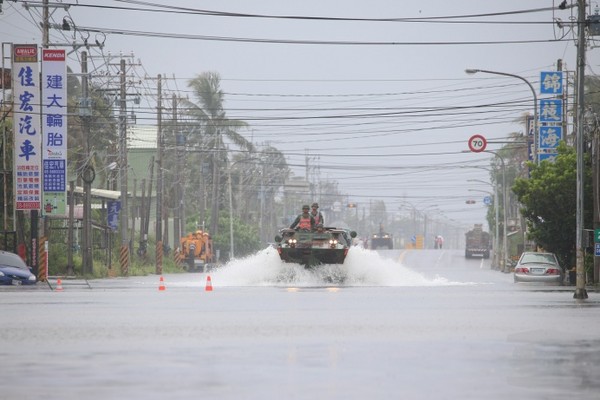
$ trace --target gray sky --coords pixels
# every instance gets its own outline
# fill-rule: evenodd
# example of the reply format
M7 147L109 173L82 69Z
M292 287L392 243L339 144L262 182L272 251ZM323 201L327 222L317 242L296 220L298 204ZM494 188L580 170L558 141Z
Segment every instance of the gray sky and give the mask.
M152 79L160 73L170 78L164 88L188 95L187 81L205 70L220 73L229 117L248 121L250 129L241 133L259 145L270 143L284 152L290 165L304 165L307 153L312 164L318 166L321 179L337 180L350 201L367 208L370 200L385 200L389 211L415 209L440 210L446 217L469 224L484 222L486 210L481 197L492 188L469 180L490 180L487 170L474 167L489 166L490 154L465 153L469 136L482 133L490 142L487 149L498 150L509 133L524 131L516 120L534 107L530 88L518 79L482 74L467 76L464 68L477 68L517 74L529 80L539 93L539 72L553 70L560 58L569 72L576 68L575 35L567 23L576 16L577 9L557 10L558 0L526 0L503 2L472 0L386 1L327 1L212 1L154 0L155 4L251 15L242 17L156 12L128 11L111 8L90 8L82 5L101 4L106 7L151 8L134 1L98 1L80 1L68 10L56 9L51 18L59 24L65 15L79 27L191 36L195 39L114 34L91 34L88 40L104 42L104 49L90 48L95 73L109 72L108 57L132 53L141 64L131 69L137 86L145 96L138 112L138 124L153 126L156 122L150 111L155 105L152 96L156 83ZM25 10L20 2L5 2L0 17L0 38L2 42L41 43L38 9ZM72 32L51 31L51 43L72 43ZM587 73L597 72L597 49L588 50ZM478 105L514 101L514 106L481 109ZM543 9L543 11L481 17L467 16ZM209 40L207 36L258 40L262 42ZM255 15L309 17L321 18L260 18ZM70 55L74 69L79 71L76 51ZM466 199L476 199L474 206L465 204ZM567 26L560 30L557 18ZM295 173L305 173L299 166Z

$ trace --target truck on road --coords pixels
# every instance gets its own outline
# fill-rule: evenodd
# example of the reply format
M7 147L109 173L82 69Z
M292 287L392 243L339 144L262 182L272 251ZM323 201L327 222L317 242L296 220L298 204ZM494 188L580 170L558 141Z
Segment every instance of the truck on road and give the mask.
M490 256L490 251L491 247L490 234L484 231L482 224L475 224L473 229L469 231L465 234L466 243L465 254L465 258L482 257L487 260Z

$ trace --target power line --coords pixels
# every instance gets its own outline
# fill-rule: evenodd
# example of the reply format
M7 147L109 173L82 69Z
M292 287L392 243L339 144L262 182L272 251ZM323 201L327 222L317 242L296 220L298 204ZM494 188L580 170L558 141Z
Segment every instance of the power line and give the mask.
M415 22L424 23L428 22L445 23L471 23L502 24L536 24L541 23L538 21L455 21L460 19L485 18L503 16L508 16L537 13L541 12L554 11L556 7L550 7L490 13L471 14L444 16L420 17L412 18L404 17L370 18L310 16L294 15L280 15L256 14L233 12L227 12L185 7L175 6L136 0L114 0L117 2L155 8L123 7L100 5L87 5L75 3L69 5L76 6L136 11L169 13L190 15L191 14L220 17L254 18L263 19L276 19L299 20L355 22Z
M148 37L210 41L251 43L276 44L303 45L328 45L351 46L427 46L482 45L532 44L548 44L566 41L563 39L551 39L511 40L489 41L448 41L414 42L408 41L404 42L398 41L344 41L322 40L303 40L281 39L251 38L218 36L185 34L119 29L91 27L79 26L80 29L90 32L128 36Z

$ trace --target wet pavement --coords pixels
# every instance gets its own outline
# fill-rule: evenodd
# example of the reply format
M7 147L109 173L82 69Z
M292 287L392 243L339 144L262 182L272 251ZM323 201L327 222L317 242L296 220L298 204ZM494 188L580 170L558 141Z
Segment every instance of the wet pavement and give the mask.
M600 377L594 370L600 362L600 294L590 290L587 301L574 301L572 287L513 284L511 275L491 270L486 262L463 259L460 251L380 252L353 249L343 270L333 268L328 276L281 264L270 252L263 252L210 273L214 291L206 292L206 273L164 275L165 291L158 291L159 276L90 280L89 287L64 280L61 293L39 283L35 288L1 288L0 367L4 383L0 398L13 399L138 399L187 398L258 399L281 397L293 399L361 399L365 398L446 399L591 399L600 391Z

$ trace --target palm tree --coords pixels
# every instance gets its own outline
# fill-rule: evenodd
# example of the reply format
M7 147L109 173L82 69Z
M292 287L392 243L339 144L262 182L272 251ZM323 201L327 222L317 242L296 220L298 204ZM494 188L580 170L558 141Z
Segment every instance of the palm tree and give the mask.
M215 72L205 72L190 80L188 85L193 91L199 103L195 103L185 100L181 101L185 114L193 120L198 122L200 129L193 130L198 133L193 137L188 138L188 144L208 151L212 170L211 217L210 232L213 236L217 234L220 197L220 180L221 174L220 167L226 155L226 150L224 142L224 138L233 144L247 150L253 151L254 145L237 132L248 125L243 121L228 118L223 108L224 94L220 87L220 75Z

